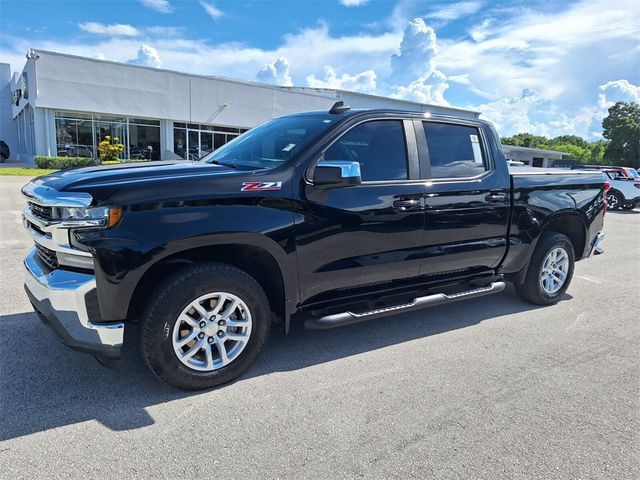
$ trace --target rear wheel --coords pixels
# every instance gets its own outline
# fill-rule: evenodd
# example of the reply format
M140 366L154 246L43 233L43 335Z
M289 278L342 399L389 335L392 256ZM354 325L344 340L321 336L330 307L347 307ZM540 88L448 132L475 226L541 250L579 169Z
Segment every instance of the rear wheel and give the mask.
M533 254L523 283L514 285L517 293L524 299L531 303L539 305L548 305L557 303L564 294L569 286L573 274L575 262L573 247L568 237L563 234L555 232L545 232L541 236Z
M215 263L208 263L189 266L167 279L150 301L141 324L141 338L143 355L147 364L156 376L166 383L178 388L192 390L214 387L232 380L239 376L253 364L267 339L271 322L269 303L261 286L245 272L227 265Z
M624 200L622 196L619 192L615 191L610 191L607 195L606 199L607 201L607 207L612 210L615 210L623 206L622 205Z

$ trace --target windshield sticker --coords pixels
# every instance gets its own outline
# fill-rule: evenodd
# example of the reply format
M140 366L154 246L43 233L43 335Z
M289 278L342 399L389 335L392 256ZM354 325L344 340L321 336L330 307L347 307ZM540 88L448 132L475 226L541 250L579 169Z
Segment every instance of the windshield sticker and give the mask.
M295 147L295 145L294 143L290 143L283 148L282 147L282 151L287 152L288 152Z
M470 141L471 139L474 161L474 162L478 164L482 164L483 160L480 145L479 140L477 135L470 135Z
M242 192L257 191L263 191L280 190L282 186L282 181L276 182L243 182L241 190Z

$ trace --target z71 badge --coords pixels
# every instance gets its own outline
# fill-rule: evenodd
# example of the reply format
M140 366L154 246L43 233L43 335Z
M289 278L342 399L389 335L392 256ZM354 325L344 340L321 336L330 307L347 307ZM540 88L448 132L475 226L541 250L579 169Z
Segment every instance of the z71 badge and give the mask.
M282 186L282 181L276 182L243 182L241 190L243 192L257 191L261 191L280 190Z

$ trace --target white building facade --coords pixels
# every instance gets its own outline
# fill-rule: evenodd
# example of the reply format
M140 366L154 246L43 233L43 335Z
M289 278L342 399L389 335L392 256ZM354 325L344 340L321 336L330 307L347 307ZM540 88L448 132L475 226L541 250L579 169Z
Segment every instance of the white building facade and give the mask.
M559 167L561 168L570 166L577 163L575 160L570 159L570 154L566 152L537 148L507 145L502 145L505 156L508 160L522 161L527 166L548 168Z
M219 77L202 76L37 50L29 50L24 68L11 76L8 64L0 64L0 89L3 107L0 111L0 137L10 145L12 161L31 162L36 155L96 157L98 143L106 136L118 137L125 146L124 158L144 158L154 160L183 158L197 159L217 148L241 133L271 118L302 111L327 110L339 99L354 108L389 108L477 118L477 112L338 90L295 87L282 87Z

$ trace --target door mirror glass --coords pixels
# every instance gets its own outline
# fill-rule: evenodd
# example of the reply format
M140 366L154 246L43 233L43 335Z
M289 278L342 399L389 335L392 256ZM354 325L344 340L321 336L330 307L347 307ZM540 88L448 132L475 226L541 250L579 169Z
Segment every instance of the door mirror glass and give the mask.
M334 161L322 160L315 167L313 175L313 184L319 188L336 187L342 187L359 185L361 181L360 165L358 162L342 161Z

